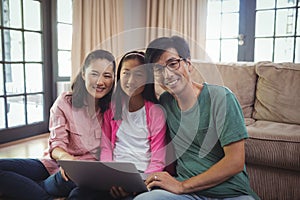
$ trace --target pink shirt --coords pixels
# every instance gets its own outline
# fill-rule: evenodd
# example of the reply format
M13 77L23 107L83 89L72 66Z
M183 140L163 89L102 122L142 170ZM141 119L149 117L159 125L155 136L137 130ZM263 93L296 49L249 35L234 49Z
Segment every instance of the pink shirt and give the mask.
M49 129L50 130L49 145L48 149L45 152L44 158L41 160L51 175L59 170L59 167L56 161L50 157L51 153L54 148L59 147L63 149L67 152L75 157L80 160L99 160L100 149L101 135L101 130L102 116L99 111L90 117L87 106L83 106L82 108L76 108L72 106L71 101L72 96L71 93L62 93L57 99L53 105L50 110Z
M165 138L166 128L164 113L162 109L158 105L153 103L149 101L145 101L146 118L148 130L148 139L150 146L151 156L150 163L147 168L145 173L150 173L164 170L165 165L166 147L165 149L166 142ZM104 122L102 128L103 136L101 140L101 161L113 161L113 150L115 146L116 140L116 135L122 121L120 120L113 120L114 112L112 108L111 108L105 112L103 118Z

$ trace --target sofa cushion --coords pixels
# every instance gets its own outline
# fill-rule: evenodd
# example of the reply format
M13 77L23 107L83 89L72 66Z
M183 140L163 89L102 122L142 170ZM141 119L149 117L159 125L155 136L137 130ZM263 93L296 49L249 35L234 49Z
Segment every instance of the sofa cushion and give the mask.
M245 145L246 157L246 162L259 165L263 165L280 168L289 169L300 171L300 125L281 123L274 122L268 121L257 121L247 127L249 137L246 141Z
M271 121L291 123L300 124L300 64L287 63L283 63L277 64L269 62L259 62L256 66L256 73L258 74L258 78L256 94L256 101L255 101L253 117L256 119Z
M251 118L253 110L255 98L255 92L257 77L255 70L255 64L251 62L224 63L217 63L215 64L211 63L207 63L193 62L194 67L197 72L193 73L194 79L207 82L211 84L223 85L229 88L236 96L238 100L241 105L245 118Z
M223 80L225 86L231 89L236 96L240 103L243 110L244 116L247 118L251 118L252 116L254 106L255 96L256 84L257 80L257 76L255 72L255 67L254 63L248 62L250 63L237 63L219 64L217 65L220 72L222 76Z

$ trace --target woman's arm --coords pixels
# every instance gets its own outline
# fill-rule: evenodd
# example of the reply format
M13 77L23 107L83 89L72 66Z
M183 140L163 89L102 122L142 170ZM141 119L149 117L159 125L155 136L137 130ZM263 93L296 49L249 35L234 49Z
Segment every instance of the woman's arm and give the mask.
M63 149L59 147L55 147L52 151L51 153L51 157L56 160L75 160L75 157L67 152Z
M52 152L55 148L60 148L59 152L63 151L62 150L66 153L67 145L69 143L69 139L68 134L69 134L66 129L67 125L70 124L70 120L65 114L65 112L70 112L72 111L70 107L66 101L65 100L65 95L61 94L63 95L59 96L53 105L50 110L49 127L50 132L49 143L49 153L52 159L58 160L56 158L51 156L57 156L59 157L61 153L57 153L57 155Z
M64 150L58 147L57 147L53 149L51 153L51 157L56 160L76 160L76 158L68 153ZM62 168L63 167L60 167L60 171L62 176L65 181L68 181L69 179L65 172Z

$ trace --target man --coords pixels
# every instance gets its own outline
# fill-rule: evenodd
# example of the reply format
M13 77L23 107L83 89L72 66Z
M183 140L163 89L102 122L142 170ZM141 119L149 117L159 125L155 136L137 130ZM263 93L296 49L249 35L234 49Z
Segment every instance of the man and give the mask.
M248 137L243 118L243 114L236 98L232 92L225 87L207 84L208 83L199 84L192 81L190 73L192 69L189 46L183 38L176 36L171 37L164 37L156 39L149 44L145 55L146 63L149 63L153 67L155 79L166 92L160 96L160 102L166 111L168 127L174 148L177 161L176 171L178 177L172 177L168 172L159 172L149 175L146 181L147 187L153 190L139 195L134 200L178 199L182 200L187 199L226 199L230 200L239 199L260 199L251 189L245 167L245 159L244 140Z

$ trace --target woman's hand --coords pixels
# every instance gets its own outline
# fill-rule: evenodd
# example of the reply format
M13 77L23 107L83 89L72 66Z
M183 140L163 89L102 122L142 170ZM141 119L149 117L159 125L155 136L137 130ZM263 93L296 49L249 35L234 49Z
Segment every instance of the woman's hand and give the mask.
M145 183L147 186L147 188L151 190L152 189L156 187L159 187L173 193L177 194L181 194L185 191L183 191L183 183L177 180L168 173L166 172L156 172L147 177L149 178L145 181Z
M53 149L51 153L52 157L57 160L76 160L76 158L72 155L68 153L64 150L58 147L57 147ZM63 168L60 167L60 172L62 176L62 178L66 181L70 180L69 179L67 175L63 169Z
M62 177L65 181L69 181L69 179L67 175L63 169L64 168L60 167L60 172Z

